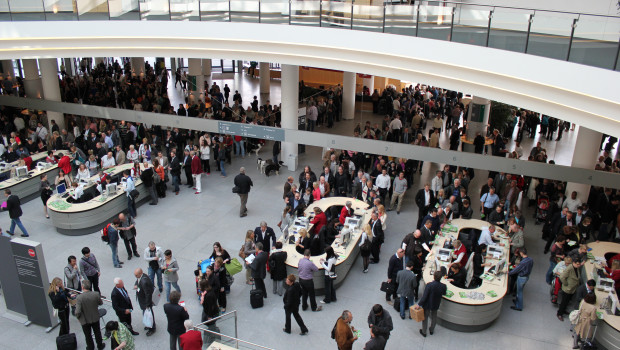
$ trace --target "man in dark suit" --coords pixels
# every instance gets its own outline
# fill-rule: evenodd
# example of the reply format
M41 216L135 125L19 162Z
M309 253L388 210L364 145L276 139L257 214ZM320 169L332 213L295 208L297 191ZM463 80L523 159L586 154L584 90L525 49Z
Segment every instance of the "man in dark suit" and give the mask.
M426 285L424 292L422 297L416 306L413 307L416 309L423 308L425 317L423 322L422 327L419 331L422 336L426 337L426 333L429 317L432 317L432 319L429 331L431 335L433 335L437 317L437 310L439 309L442 297L446 292L447 286L440 282L444 272L439 271L435 271L434 276L433 274L434 281Z
M306 178L306 175L304 174L309 173L310 175L310 180L311 182L315 182L317 181L317 177L315 173L313 172L309 166L305 166L303 171L301 172L299 176L299 179L300 187Z
M172 179L172 186L174 186L173 191L174 191L177 196L179 192L179 185L181 182L180 178L181 174L181 165L179 159L176 155L176 152L172 151L171 153L170 172Z
M426 183L424 187L418 191L415 197L415 201L419 208L418 219L417 223L416 228L420 228L423 221L422 220L427 214L430 208L434 203L435 200L433 191L430 190L430 184Z
M270 252L271 244L275 247L276 240L276 236L274 230L270 227L268 227L266 221L261 221L260 226L255 228L254 233L254 239L255 243L262 243L262 244L266 253Z
M331 171L329 167L325 167L324 170L324 171L321 175L324 179L329 185L330 189L334 189L335 187L335 178Z
M287 181L284 185L283 194L283 198L284 200L291 191L294 180L295 179L291 176L290 175L287 179Z
M390 302L392 297L397 298L396 290L398 289L398 285L396 281L396 277L399 271L403 270L403 259L405 252L402 248L399 248L395 254L390 257L387 273L388 278L387 282L391 284L394 288L393 293L386 292L386 301Z
M422 223L424 226L429 219L432 223L429 229L431 231L434 233L438 229L440 224L438 216L438 212L437 208L432 207L429 211L427 215L423 218ZM424 228L420 227L421 231ZM421 232L425 233L424 231Z
M384 234L381 221L378 217L377 211L373 211L371 215L371 220L370 218L369 224L371 228L373 236L373 239L371 243L371 250L372 258L370 263L375 264L379 262L380 249L381 245L384 241Z
M191 168L192 162L192 157L190 156L190 152L187 150L184 151L183 165L183 169L184 169L187 181L187 185L188 187L192 187L194 186Z
M137 292L137 297L140 307L143 313L148 312L154 313L152 309L153 304L152 297L154 291L154 287L153 283L149 277L145 274L141 268L137 268L134 272L134 276L137 278L134 288ZM156 330L155 318L153 313L153 323L151 328L147 327L147 331L146 335L151 336Z
M131 313L133 309L132 303L127 291L124 287L124 282L118 277L114 279L115 288L112 291L111 296L112 306L116 313L120 321L126 324L133 335L139 335L139 333L134 331L132 325L132 320Z
M305 173L305 177L300 183L299 191L302 193L305 193L306 189L314 190L313 189L313 183L316 181L312 181L311 174L309 173Z
M385 349L386 341L384 337L379 334L380 333L377 327L375 326L374 326L370 328L371 339L366 343L364 349L367 350L383 350Z
M299 314L299 309L301 294L302 290L300 284L296 280L295 274L290 274L285 280L288 287L285 292L283 298L286 319L285 323L285 327L283 331L290 334L291 332L291 315L293 315L295 319L301 330L300 335L305 335L308 333L308 329L305 325L302 318Z
M178 304L182 294L176 290L171 292L169 298L170 302L164 305L163 307L167 318L168 324L167 330L170 335L170 350L177 350L177 343L180 348L180 335L184 334L186 330L185 331L184 321L189 319L189 315L186 308L181 306Z
M95 346L92 337L93 332L97 343L97 349L101 350L105 348L105 344L102 339L98 308L102 303L100 293L91 291L91 281L85 280L82 283L82 289L83 293L79 295L76 300L76 308L75 315L78 319L82 327L85 337L86 345L87 350L94 350Z
M431 230L432 225L432 221L430 219L426 219L428 220L424 221L424 225L420 228L420 231L424 240L429 244L433 241L434 241L435 236Z
M267 298L266 288L265 286L264 279L266 276L266 264L268 257L267 253L263 249L263 243L256 243L256 251L255 258L250 265L250 263L246 261L246 263L252 271L251 270L251 275L254 280L256 288L257 289L262 291L264 298Z
M341 196L346 197L349 190L349 186L351 182L350 179L349 174L345 172L342 166L338 166L338 172L334 176L334 196Z
M5 191L5 195L7 198L7 208L11 222L10 228L7 232L10 236L14 235L15 226L17 225L22 231L22 237L30 237L22 222L20 218L22 214L21 204L18 196L11 194L11 190L7 188Z
M290 199L288 204L291 208L291 214L293 214L299 216L303 216L303 213L306 208L306 206L304 200L299 192L295 192L294 197L294 198L291 202Z

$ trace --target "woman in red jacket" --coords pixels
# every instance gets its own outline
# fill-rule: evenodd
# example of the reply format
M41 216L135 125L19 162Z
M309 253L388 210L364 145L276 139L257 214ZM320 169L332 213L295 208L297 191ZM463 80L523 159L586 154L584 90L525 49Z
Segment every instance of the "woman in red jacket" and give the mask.
M61 170L62 169L65 174L70 176L72 172L71 161L69 156L64 155L64 153L59 153L60 161L59 159L58 166Z
M315 217L309 222L314 225L313 228L315 234L318 234L323 226L327 224L327 219L325 213L318 207L314 207L313 210L315 214Z

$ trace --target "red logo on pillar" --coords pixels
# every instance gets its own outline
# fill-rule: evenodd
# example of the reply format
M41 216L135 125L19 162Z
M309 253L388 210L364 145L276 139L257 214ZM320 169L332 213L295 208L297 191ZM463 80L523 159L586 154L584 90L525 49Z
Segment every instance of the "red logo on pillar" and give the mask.
M34 258L35 256L35 251L33 249L29 249L28 252L29 255Z

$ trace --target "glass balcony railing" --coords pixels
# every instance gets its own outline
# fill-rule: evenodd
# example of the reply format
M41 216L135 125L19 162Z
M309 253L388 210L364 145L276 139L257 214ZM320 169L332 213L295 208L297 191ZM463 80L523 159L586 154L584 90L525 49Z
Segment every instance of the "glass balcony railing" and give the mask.
M483 5L445 1L417 1L407 4L384 2L380 0L350 0L340 1L318 0L47 0L0 0L0 21L162 20L171 21L210 21L282 24L336 28L387 33L456 42L524 53L614 70L620 70L620 17L591 14Z

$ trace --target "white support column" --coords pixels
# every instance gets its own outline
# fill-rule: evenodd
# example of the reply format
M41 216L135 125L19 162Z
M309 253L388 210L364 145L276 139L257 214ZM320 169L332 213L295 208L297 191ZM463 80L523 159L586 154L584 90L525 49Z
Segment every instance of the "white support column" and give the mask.
M269 99L268 94L269 96L270 90L270 70L269 63L267 62L260 62L259 64L259 68L260 90L260 94L267 94L267 99ZM262 101L263 103L266 101Z
M170 73L173 80L177 69L177 65L176 58L171 57L170 60L171 67L170 68Z
M145 72L145 61L143 57L132 57L131 59L131 63L133 74L139 76L143 77Z
M486 131L489 119L491 107L491 102L490 100L474 96L469 106L467 121L467 131L466 129L467 140L473 141L479 132L484 138L486 135ZM473 143L465 143L463 149L468 152L474 152L475 148Z
M49 58L45 59L38 59L41 73L43 93L45 99L53 101L61 101L61 97L58 76L58 62L56 58ZM48 129L51 133L51 122L53 119L61 130L65 128L64 114L60 112L47 111Z
M14 71L13 67L13 63L12 60L2 60L2 68L4 73L4 77L8 76L6 75L10 76L13 81L15 81Z
M204 75L205 79L209 80L211 76L212 72L212 60L210 59L202 59L202 74Z
M579 126L577 131L578 133L574 148L573 159L572 157L571 167L583 168L588 169L593 169L596 162L599 151L600 140L602 136L602 133L580 126ZM587 203L590 190L590 185L574 183L567 183L566 192L567 198L570 198L571 193L576 190L577 196L583 203Z
M283 64L281 67L281 91L282 105L281 112L281 127L288 129L298 129L298 104L299 82L299 67L295 65L287 65ZM290 142L282 142L281 153L281 159L290 171L295 171L297 167L298 151L298 144Z
M356 79L356 73L352 72L345 72L343 77L342 108L342 119L347 120L354 119L355 109L355 101Z
M36 59L22 59L22 65L24 72L25 77L24 80L24 86L26 97L33 98L43 98L42 85L41 80L39 76L37 61Z
M188 58L188 89L190 94L189 97L189 104L198 103L200 101L204 101L204 80L202 63L203 59Z

